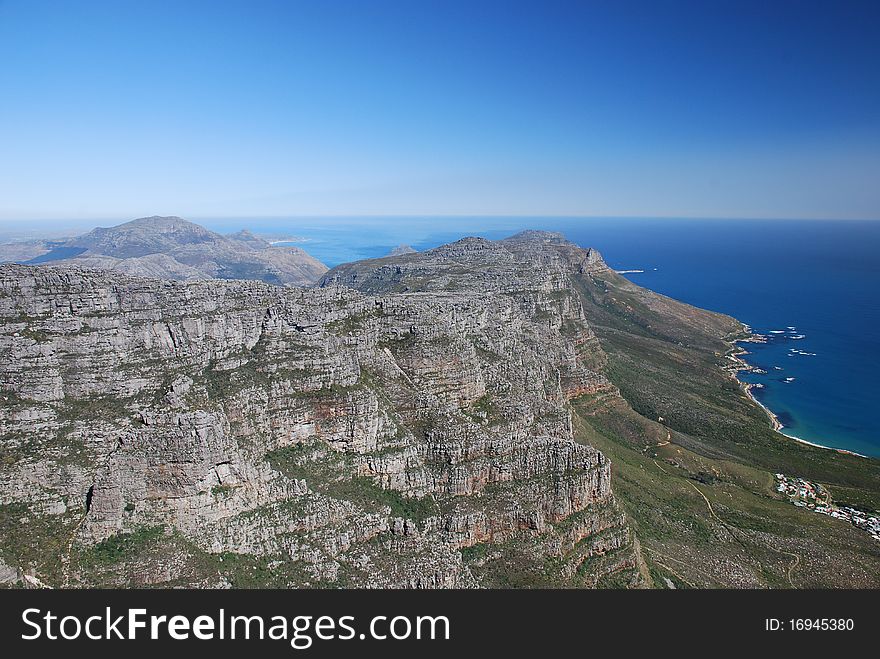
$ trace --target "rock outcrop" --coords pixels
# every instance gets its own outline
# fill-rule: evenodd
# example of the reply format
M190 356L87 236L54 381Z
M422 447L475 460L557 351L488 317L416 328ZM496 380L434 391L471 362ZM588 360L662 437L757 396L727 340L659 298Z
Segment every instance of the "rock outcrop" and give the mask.
M341 266L327 273L316 289L283 288L256 281L168 281L68 268L0 265L0 510L4 525L27 530L0 545L4 574L29 574L51 585L223 585L462 587L499 584L512 563L527 564L535 585L594 586L607 579L634 586L643 584L638 547L612 491L611 463L597 450L574 440L569 400L584 396L620 397L603 372L606 360L570 278L607 267L595 251L579 249L558 235L533 232L496 243L471 237L433 250Z

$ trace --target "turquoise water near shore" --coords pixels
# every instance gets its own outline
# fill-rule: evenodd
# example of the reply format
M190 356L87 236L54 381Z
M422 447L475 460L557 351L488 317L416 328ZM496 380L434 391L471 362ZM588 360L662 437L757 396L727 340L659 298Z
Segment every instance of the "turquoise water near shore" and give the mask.
M330 266L346 261L383 256L397 244L406 243L421 251L471 234L497 239L526 228L561 231L579 246L599 248L609 265L619 270L643 270L626 274L633 282L683 301L734 316L768 338L767 344L747 344L747 361L767 372L742 374L742 380L764 385L754 390L756 397L779 417L787 434L818 444L880 457L880 385L880 221L710 220L585 218L474 217L470 218L377 218L201 220L211 228L230 231L246 226L252 230L298 236L296 243Z

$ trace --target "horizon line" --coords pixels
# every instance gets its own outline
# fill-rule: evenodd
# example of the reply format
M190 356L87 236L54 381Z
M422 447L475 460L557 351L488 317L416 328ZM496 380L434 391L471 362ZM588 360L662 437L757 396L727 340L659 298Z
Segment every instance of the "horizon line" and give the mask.
M880 221L880 214L876 217L814 217L778 216L697 215L631 215L569 214L553 213L541 214L469 213L447 214L413 213L396 213L382 214L378 213L356 214L292 214L214 215L190 214L186 215L153 213L145 215L130 214L86 216L0 218L0 226L7 224L42 222L98 222L104 220L118 220L122 223L152 217L178 217L185 220L237 220L260 219L285 220L308 219L312 220L369 219L463 219L476 218L499 219L574 219L597 220L603 219L626 220L681 220L728 221L732 220L753 221L822 221L849 222Z

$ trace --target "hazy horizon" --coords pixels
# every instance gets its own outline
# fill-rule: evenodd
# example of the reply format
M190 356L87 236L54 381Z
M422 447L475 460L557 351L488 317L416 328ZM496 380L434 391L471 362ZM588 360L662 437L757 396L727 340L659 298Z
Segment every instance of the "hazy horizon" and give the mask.
M474 230L502 230L509 226L513 230L526 228L551 230L561 222L584 223L597 222L714 222L719 223L735 221L756 222L878 222L879 218L789 218L630 216L525 215L487 215L461 214L461 215L296 215L185 217L178 215L165 215L161 217L176 216L222 234L246 230L259 234L283 233L294 234L298 226L306 228L356 227L360 225L375 224L387 229L395 222L399 221L409 228L438 228L417 225L438 220L452 222L452 228L460 229L463 223L481 222L473 226ZM33 220L0 220L0 241L12 241L32 239L70 237L101 227L112 227L145 217L157 216L153 214L140 217L120 218L44 218Z

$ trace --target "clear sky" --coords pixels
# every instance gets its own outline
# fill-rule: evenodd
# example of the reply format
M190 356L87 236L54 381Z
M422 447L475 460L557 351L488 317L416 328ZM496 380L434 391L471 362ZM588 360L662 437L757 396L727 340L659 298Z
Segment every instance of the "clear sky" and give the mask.
M880 218L880 2L749 0L554 2L320 0L301 2L0 0L0 222L41 218L130 218L150 214L202 216L401 214L636 215L647 216Z

